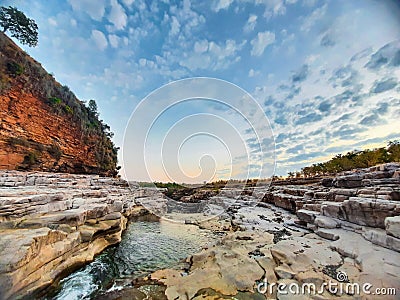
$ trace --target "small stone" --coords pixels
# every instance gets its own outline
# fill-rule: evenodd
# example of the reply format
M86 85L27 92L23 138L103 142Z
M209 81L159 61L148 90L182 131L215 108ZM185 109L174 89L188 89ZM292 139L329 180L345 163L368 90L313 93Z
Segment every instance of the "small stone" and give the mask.
M317 230L316 229L315 233L320 236L327 239L332 240L334 241L339 239L339 235L337 234L332 230L328 229L323 229L321 228Z
M285 264L279 266L275 268L274 269L274 270L278 277L282 279L291 279L296 274L290 267Z

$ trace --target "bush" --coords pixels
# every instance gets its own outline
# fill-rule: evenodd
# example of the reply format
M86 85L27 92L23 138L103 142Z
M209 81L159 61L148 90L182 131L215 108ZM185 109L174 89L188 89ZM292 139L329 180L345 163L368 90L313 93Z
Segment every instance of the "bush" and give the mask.
M17 63L13 61L7 63L7 70L10 75L17 76L21 75L23 73L24 69L22 66Z
M26 147L27 147L31 144L24 138L12 137L10 137L8 141L9 145L13 146L20 145Z
M48 152L53 158L54 158L58 160L60 159L63 153L62 152L60 147L56 144L53 144L49 147Z
M65 105L64 108L65 111L70 114L73 114L73 110L69 105Z
M56 97L51 97L48 99L51 104L55 106L61 104L62 100L60 98Z
M35 152L32 152L28 153L24 158L23 164L30 166L32 166L38 162L38 158L36 153Z

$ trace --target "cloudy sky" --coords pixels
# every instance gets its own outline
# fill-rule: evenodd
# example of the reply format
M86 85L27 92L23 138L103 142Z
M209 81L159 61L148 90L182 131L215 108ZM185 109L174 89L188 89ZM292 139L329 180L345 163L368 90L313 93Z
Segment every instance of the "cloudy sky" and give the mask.
M81 100L96 99L102 119L110 125L115 134L114 142L122 147L124 131L130 116L140 100L154 90L174 80L197 76L204 76L218 78L231 82L248 91L261 106L270 122L276 145L276 174L282 175L315 162L327 160L337 153L385 145L387 141L400 138L400 6L397 1L385 0L239 0L181 1L119 0L13 1L3 0L1 5L15 5L39 24L39 46L32 49L23 47L63 84L68 85ZM242 137L250 151L255 147L252 138L243 133ZM204 104L208 113L224 111L210 104ZM193 110L182 107L181 112L204 112L205 108ZM198 149L199 139L193 148Z

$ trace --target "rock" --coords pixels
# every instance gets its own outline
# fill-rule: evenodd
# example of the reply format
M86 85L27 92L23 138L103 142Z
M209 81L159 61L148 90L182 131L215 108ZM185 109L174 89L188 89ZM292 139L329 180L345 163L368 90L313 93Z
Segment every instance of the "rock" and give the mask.
M316 229L315 233L320 236L327 239L332 240L337 240L339 239L339 235L336 234L334 230L327 229L323 229L321 228L317 230Z
M102 220L112 220L121 219L122 216L120 212L116 212L108 214L101 218L99 219Z
M334 187L324 187L318 184L312 185L257 187L253 193L247 191L218 218L200 222L190 215L182 215L182 220L213 231L224 232L224 236L187 260L184 271L176 269L159 270L150 276L164 286L167 299L237 298L251 297L257 282L266 278L269 283L286 282L320 284L329 280L327 270L339 270L347 272L351 282L371 282L378 286L399 286L400 262L398 230L398 217L400 213L400 203L395 199L400 186L383 176L389 176L390 170L364 169L357 172L346 172L333 179ZM148 212L137 203L151 204L162 214L172 207L168 201L152 191L137 189L132 193L109 178L50 175L30 173L28 177L17 172L12 172L3 178L0 171L0 182L14 183L12 188L0 188L0 263L0 285L1 297L35 296L34 291L49 286L66 268L82 265L108 246L119 242L128 217L139 218ZM221 204L230 203L230 198L219 196L210 198L209 211L219 211ZM371 186L349 188L342 182L345 178L362 184L366 179ZM277 294L275 289L269 298L293 299L287 295ZM231 187L225 194L239 196L239 192ZM254 207L250 205L257 202L262 195L264 204ZM330 299L332 295L324 293L315 299ZM175 200L174 205L179 208L182 203ZM298 227L291 226L296 222L300 223ZM205 196L203 192L192 195Z
M336 228L340 226L338 223L338 222L331 218L324 216L317 216L314 221L314 223L317 227L331 229Z
M324 178L322 179L321 180L321 185L325 187L332 187L333 185L333 178Z
M341 176L335 177L333 181L333 186L340 188L350 188L361 187L362 185L363 175L365 174L350 174L352 175Z
M118 201L114 201L111 206L111 211L114 212L121 212L123 209L123 201L117 200Z
M128 219L124 216L149 214L147 210L136 204L131 191L125 186L121 184L114 184L119 181L111 178L100 178L96 175L77 175L36 172L0 171L0 178L6 178L22 184L14 185L13 189L2 187L0 179L0 299L12 299L21 297L34 298L37 291L41 290L50 285L69 269L84 265L109 246L120 242L122 232L125 228Z
M291 299L298 300L304 300L309 299L308 295L303 295L295 293L292 292L293 288L289 288L292 286L297 287L295 286L300 286L299 282L295 280L291 279L282 279L278 281L278 284L283 288L280 288L277 292L277 294L276 299L281 300L293 300Z
M321 211L323 215L347 221L361 225L381 228L385 227L384 221L386 217L390 217L395 215L396 211L400 209L400 203L393 201L355 197L350 197L350 199L340 203L332 202L325 202L322 204Z
M396 216L394 217L387 217L385 220L385 226L386 232L387 234L397 238L400 238L400 216Z
M267 254L269 256L264 256L256 258L256 259L259 264L263 269L265 272L264 276L267 280L268 283L275 283L277 280L276 274L274 270L276 266L276 264L274 260L270 251L268 251Z
M343 202L343 201L348 199L349 197L345 195L335 195L335 199L333 199L337 202Z
M326 280L326 276L321 272L317 272L313 270L309 270L301 272L300 272L296 274L295 279L300 283L310 283L314 285L315 287L319 288Z
M218 247L212 247L190 257L191 266L187 276L181 276L181 273L177 270L168 269L154 272L150 278L160 281L167 286L166 293L168 299L181 299L192 298L201 290L210 288L223 295L230 296L235 296L239 291L246 292L244 291L252 292L256 281L261 279L264 275L264 271L256 260L250 257L249 253L254 252L258 247L267 243L272 243L273 235L269 234L262 234L259 232L235 232L228 235L222 239ZM243 237L250 237L251 239L245 238Z
M299 209L296 214L299 219L307 223L314 223L315 218L321 214L319 212L311 211L303 209Z
M283 264L279 266L275 268L274 269L274 270L277 276L282 279L289 279L293 278L293 277L296 273L292 271L290 267L285 264Z
M370 241L375 244L392 250L400 252L400 239L394 237L389 235L387 235L385 231L380 229L367 229L369 230L365 230L362 234L365 239Z

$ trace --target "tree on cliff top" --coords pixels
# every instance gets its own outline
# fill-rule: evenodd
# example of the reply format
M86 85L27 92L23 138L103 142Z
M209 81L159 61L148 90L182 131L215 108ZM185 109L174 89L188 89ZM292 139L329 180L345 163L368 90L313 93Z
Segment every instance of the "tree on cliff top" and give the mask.
M90 101L89 99L88 108L90 113L97 117L98 117L98 113L97 108L98 110L97 104L95 100L91 99Z
M4 34L8 30L11 34L11 36L19 40L23 44L33 47L37 46L38 40L38 27L36 23L33 19L28 18L23 12L14 7L5 7L1 6L0 9L0 25L3 29Z

